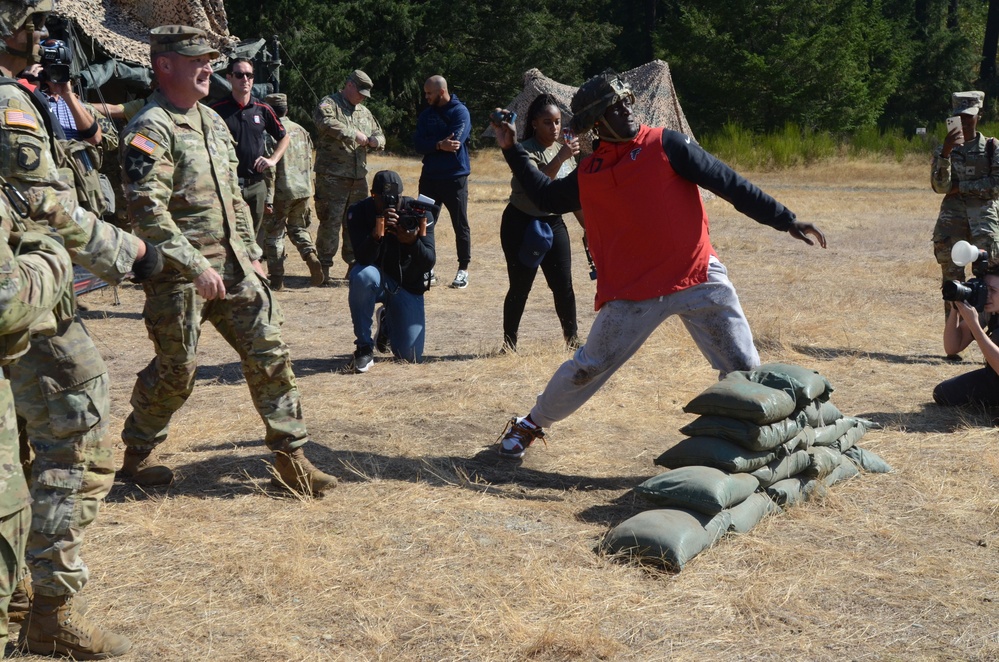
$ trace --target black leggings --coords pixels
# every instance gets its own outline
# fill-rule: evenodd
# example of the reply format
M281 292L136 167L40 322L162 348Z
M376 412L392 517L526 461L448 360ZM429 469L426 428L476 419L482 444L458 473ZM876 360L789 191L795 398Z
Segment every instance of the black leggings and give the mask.
M504 301L504 316L503 327L505 344L516 349L519 325L538 269L527 267L519 260L519 250L528 226L536 217L526 214L509 203L503 213L500 232L502 249L505 255L510 286ZM571 250L568 231L561 216L548 216L538 219L550 226L553 232L553 245L545 255L540 266L554 298L555 309L561 325L564 339L569 346L577 344L577 324L575 296L572 285L571 264Z
M934 388L933 397L936 403L943 406L980 405L992 406L999 405L999 375L988 366L944 381L939 384Z

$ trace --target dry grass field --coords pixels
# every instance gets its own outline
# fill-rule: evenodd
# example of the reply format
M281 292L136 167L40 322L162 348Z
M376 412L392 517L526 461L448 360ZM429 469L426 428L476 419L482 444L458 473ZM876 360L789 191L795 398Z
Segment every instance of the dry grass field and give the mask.
M305 264L290 257L289 288L278 294L313 442L306 449L315 463L341 478L340 487L321 500L300 500L271 490L263 434L232 351L213 330L205 330L196 392L175 419L162 455L180 474L174 487L146 492L117 483L84 546L93 579L87 589L93 618L134 640L132 660L999 660L999 439L990 421L999 411L947 411L931 404L936 382L979 366L978 349L969 349L960 365L942 361L939 275L928 241L940 199L929 190L928 163L834 162L795 171L746 174L828 235L829 249L812 248L743 217L722 200L709 201L713 241L741 296L763 358L816 368L834 384L833 402L847 414L867 417L883 425L860 442L895 466L891 475L863 475L832 488L826 497L765 521L748 535L728 536L673 575L605 558L594 551L605 531L648 506L630 488L658 472L652 459L682 438L676 430L691 419L680 407L717 378L677 321L670 319L587 406L550 431L548 445L533 446L521 466L494 460L493 444L511 415L524 412L565 357L550 294L539 275L522 325L519 355L500 354L502 301L507 285L498 232L510 177L496 150L476 155L470 187L474 254L468 290L447 289L456 267L453 234L445 216L437 231L439 286L427 294L427 363L415 367L377 357L368 375L346 373L353 347L345 288L308 289ZM88 326L113 373L112 435L126 418L134 375L153 355L140 318L142 291L126 285L117 306L108 291L83 296ZM593 291L576 228L570 228L577 252L574 270L582 335L591 325ZM374 159L374 169L396 168L414 194L420 162L387 156Z

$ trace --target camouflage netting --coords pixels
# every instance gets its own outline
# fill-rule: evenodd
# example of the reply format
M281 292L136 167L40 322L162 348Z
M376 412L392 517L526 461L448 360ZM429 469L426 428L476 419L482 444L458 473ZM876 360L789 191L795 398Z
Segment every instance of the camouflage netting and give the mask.
M222 0L58 0L55 13L72 18L84 34L95 40L112 56L131 62L149 66L148 32L150 28L162 25L178 24L187 25L205 30L214 44L221 49L225 45L235 41L229 34L226 14Z
M636 96L635 108L638 121L649 126L669 128L693 137L676 94L668 64L660 60L655 60L621 74ZM558 100L563 116L563 125L567 127L572 115L570 108L571 98L578 88L555 81L543 75L541 71L535 68L524 73L524 90L506 106L518 114L517 127L518 137L522 136L528 107L537 95L547 93L551 94ZM580 136L581 149L583 153L591 152L591 135ZM491 126L482 135L486 137L493 137Z

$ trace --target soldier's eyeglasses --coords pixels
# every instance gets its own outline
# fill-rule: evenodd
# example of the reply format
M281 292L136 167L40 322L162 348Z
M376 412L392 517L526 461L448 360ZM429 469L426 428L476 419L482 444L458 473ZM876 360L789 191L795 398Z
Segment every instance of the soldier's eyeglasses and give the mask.
M241 79L253 79L255 75L251 72L234 72L231 74L234 78Z

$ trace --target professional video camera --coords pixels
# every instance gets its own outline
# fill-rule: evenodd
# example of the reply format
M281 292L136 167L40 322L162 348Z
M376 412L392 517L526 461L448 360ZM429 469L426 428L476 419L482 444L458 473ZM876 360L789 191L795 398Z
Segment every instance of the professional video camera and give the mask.
M425 216L426 212L432 211L435 205L435 200L421 194L415 199L410 199L406 200L402 207L398 209L399 219L399 225L406 230L420 230L420 236L426 236Z
M426 236L425 212L432 210L436 203L433 199L421 194L415 199L406 199L400 207L400 200L399 187L393 182L387 182L384 191L381 196L386 208L396 209L399 217L398 225L407 231L417 230L420 236ZM384 228L380 228L377 232L378 236L384 236Z
M385 209L395 209L399 215L399 226L406 230L422 230L419 236L426 236L426 228L420 228L424 214L432 209L436 203L433 199L421 194L415 199L409 198L400 208L399 203L399 186L394 182L388 182L385 187L385 191L382 195L382 200L385 204Z
M943 284L942 293L944 301L965 302L980 312L984 310L988 297L988 288L984 280L989 264L989 255L987 251L981 250L966 241L959 241L953 246L951 256L954 263L959 266L965 266L971 262L974 277L967 282L949 281Z
M56 83L65 83L71 80L70 67L72 60L72 55L70 47L66 42L55 39L48 39L41 43L41 64L47 80Z

